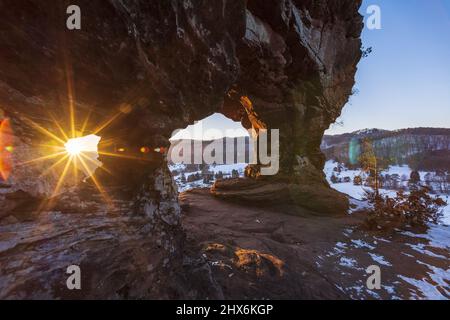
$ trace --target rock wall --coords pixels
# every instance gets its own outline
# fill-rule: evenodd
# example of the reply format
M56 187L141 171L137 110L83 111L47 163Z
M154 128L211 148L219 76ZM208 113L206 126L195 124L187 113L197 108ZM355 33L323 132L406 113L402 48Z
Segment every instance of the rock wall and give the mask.
M249 127L257 122L281 131L281 172L275 179L283 181L282 188L288 187L291 200L301 205L316 202L312 209L330 211L334 206L320 204L321 190L329 195L328 200L339 199L344 209L346 201L330 190L321 172L324 162L320 149L320 141L324 131L339 115L351 92L357 64L360 58L362 19L358 12L361 0L268 0L160 1L154 0L98 1L78 0L71 2L81 8L82 30L67 30L66 25L68 3L31 0L2 0L0 5L0 41L4 44L0 53L0 107L11 120L20 146L31 151L15 154L16 165L11 176L15 189L32 194L44 166L38 166L26 173L17 165L31 159L49 139L31 124L30 120L56 134L53 118L64 128L70 128L69 104L75 106L76 130L80 130L88 114L87 133L108 123L98 134L102 136L100 151L112 152L118 146L125 147L125 158L101 156L100 160L113 174L98 171L97 178L113 200L126 202L149 230L151 252L157 252L162 238L167 240L167 250L161 250L155 263L149 263L148 273L157 273L182 245L180 241L179 210L163 156L152 154L143 160L139 151L142 146L155 147L168 146L171 132L219 111ZM111 224L118 239L135 227L127 222L120 223L109 217L102 220L98 224ZM253 117L249 117L240 102L240 97L247 97L254 107ZM131 297L154 296L144 289ZM282 189L272 188L272 195ZM44 187L43 197L50 195ZM122 272L133 271L131 265ZM91 292L92 297L100 292Z
M324 132L337 118L351 93L357 63L361 57L360 46L360 35L362 27L362 19L357 11L361 3L357 1L269 1L263 2L249 1L246 12L246 34L238 46L237 53L240 62L241 72L234 88L243 95L248 96L257 115L257 120L242 118L245 127L259 127L258 119L263 122L267 129L280 129L280 172L275 178L266 178L252 184L247 181L227 181L216 183L213 189L214 194L226 198L250 202L266 202L270 199L280 203L292 202L320 213L331 213L344 212L349 204L345 197L330 189L322 174L325 158L319 148ZM226 101L227 111L233 109L234 101Z

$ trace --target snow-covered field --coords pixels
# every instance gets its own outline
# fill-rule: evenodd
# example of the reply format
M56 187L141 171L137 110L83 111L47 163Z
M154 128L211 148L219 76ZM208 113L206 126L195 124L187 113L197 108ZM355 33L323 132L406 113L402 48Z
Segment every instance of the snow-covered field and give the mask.
M358 175L362 175L360 170L350 170L345 168L341 173L334 172L334 168L339 164L333 161L327 161L324 170L328 181L332 187L340 192L347 194L353 198L357 200L362 200L364 193L364 189L368 187L361 186L357 186L353 184L353 178ZM406 166L390 166L388 170L382 173L385 175L388 174L390 175L397 174L401 177L404 176L409 177L412 171L409 167L405 165ZM443 195L441 196L448 204L443 210L443 214L442 223L450 226L450 197ZM351 182L335 183L331 183L331 177L333 173L340 178L349 177L351 178ZM396 192L397 191L381 189L381 192L390 196L395 196ZM428 172L419 172L422 181Z
M344 193L358 201L353 202L358 206L362 206L360 200L362 200L364 195L364 191L367 187L354 185L353 182L354 177L358 175L364 176L360 170L351 170L344 167L341 173L334 172L334 168L339 164L333 161L327 161L324 169L327 179L332 187L340 192ZM204 183L203 180L199 180L185 183L181 182L181 176L180 172L185 172L185 176L187 180L190 175L201 174L201 171L186 172L186 165L182 164L173 164L168 167L173 172L177 172L174 178L178 186L179 192L183 192L189 190L197 188L206 188L211 187L212 183ZM230 177L233 170L237 170L242 177L247 163L239 163L237 164L229 164L210 166L209 169L212 173L216 174L222 172L225 178ZM391 175L398 174L399 177L409 177L411 173L411 169L407 166L391 166L388 170L383 172L383 175ZM450 225L450 197L445 195L440 195L448 204L443 210L442 224ZM331 181L331 177L333 173L340 178L350 177L351 182L333 183ZM395 197L396 191L392 190L381 189L382 193ZM422 181L425 177L428 172L419 172ZM406 181L402 181L403 185L406 185Z
M447 255L437 254L440 249L445 251L450 249L450 198L447 194L439 196L444 199L448 204L443 211L443 217L441 220L441 225L431 225L426 234L415 234L411 232L399 232L403 235L408 237L405 243L405 245L412 249L412 253L398 252L408 258L413 259L412 265L408 270L412 269L414 263L427 268L427 272L425 276L417 277L411 276L410 273L402 274L397 274L400 281L387 285L383 285L383 289L390 289L392 299L396 299L395 291L399 286L403 286L402 282L415 288L411 293L411 297L417 299L448 299L450 278L450 268L445 266L441 261L448 261ZM361 201L364 194L364 186L355 186L352 179L357 175L361 175L360 170L350 170L345 168L339 173L333 171L339 163L328 161L324 170L328 181L333 188L354 198L352 202L360 207L365 206L365 202ZM410 177L411 169L407 166L391 166L384 174L392 175L397 174L401 177ZM379 265L385 268L392 268L392 263L382 256L369 251L370 257ZM357 268L352 261L345 258L342 246L336 249L339 249L341 258L340 265L345 265L350 267ZM353 182L332 183L331 180L333 173L340 178L350 177ZM382 190L383 193L393 196L397 193L393 190ZM422 182L428 172L419 172ZM364 284L353 289L365 290ZM380 238L376 240L380 243L388 240ZM353 238L351 243L355 244L356 242ZM403 186L408 182L403 181ZM367 250L372 250L368 246Z
M345 269L353 269L364 273L365 268L358 264L355 258L365 254L376 264L384 268L395 268L398 272L393 280L386 280L382 287L387 291L391 299L399 299L397 294L403 290L405 286L411 287L410 296L417 299L447 299L450 291L446 289L450 280L450 268L445 267L448 255L444 252L450 248L450 204L444 210L444 218L441 225L431 225L426 234L415 234L411 232L398 230L398 236L403 237L402 248L397 254L404 255L404 259L410 259L410 265L406 269L401 265L396 264L391 251L382 246L388 246L391 241L389 237L372 237L365 235L361 238L356 237L351 229L348 230L348 243L336 243L336 248L326 255L321 263L325 263L326 259L330 259L346 272ZM354 186L353 179L356 175L364 176L359 170L350 170L342 166L341 173L333 172L338 163L328 161L324 169L327 179L333 188L352 197L352 202L360 208L368 205L363 199L365 186ZM204 183L202 179L191 182L181 182L181 172L184 172L186 179L195 174L201 175L201 171L186 172L186 166L182 164L169 166L171 171L175 173L175 179L180 192L196 188L206 188L211 187L212 183ZM242 177L247 164L241 164L209 166L209 172L215 174L222 172L225 178L230 177L233 170L237 170ZM407 166L393 166L383 173L391 175L398 174L401 179L401 185L405 186L412 170ZM357 300L360 293L367 291L364 283L356 283L354 287L340 289L351 292ZM412 276L410 270L417 270L417 265L428 268L426 273L418 273L420 276ZM342 180L350 178L351 182L331 183L331 177L333 173ZM391 190L382 190L383 193L394 196L397 191ZM368 290L376 299L380 298L376 292ZM422 181L428 172L420 172ZM440 196L449 202L448 196ZM357 250L364 250L368 252L362 253Z
M175 181L178 187L178 192L184 192L192 189L201 188L207 188L212 186L213 181L210 183L204 183L203 179L195 181L182 183L181 178L181 172L184 172L187 180L192 175L199 174L203 173L200 171L186 172L186 165L182 164L174 164L169 166L169 170L172 172L177 172L178 174L174 176ZM215 174L221 172L224 174L224 178L230 177L233 170L237 170L240 176L244 176L244 170L248 164L244 163L239 163L235 164L212 165L209 167L209 171Z

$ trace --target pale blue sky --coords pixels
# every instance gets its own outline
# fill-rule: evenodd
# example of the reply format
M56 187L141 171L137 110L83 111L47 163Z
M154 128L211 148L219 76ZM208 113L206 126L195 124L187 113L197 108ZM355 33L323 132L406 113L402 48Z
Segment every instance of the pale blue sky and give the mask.
M450 0L365 0L360 13L365 13L367 7L372 4L380 5L382 16L382 30L369 30L365 28L363 34L363 46L373 48L373 53L360 62L355 87L359 92L356 96L352 97L349 104L345 107L341 119L344 123L343 127L335 125L327 132L333 134L353 131L366 128L397 129L411 127L450 127Z
M216 113L202 121L198 121L193 125L188 126L185 130L182 130L172 136L171 140L187 139L202 140L208 140L219 139L223 137L232 137L247 136L248 132L243 128L240 122L235 122L221 114Z

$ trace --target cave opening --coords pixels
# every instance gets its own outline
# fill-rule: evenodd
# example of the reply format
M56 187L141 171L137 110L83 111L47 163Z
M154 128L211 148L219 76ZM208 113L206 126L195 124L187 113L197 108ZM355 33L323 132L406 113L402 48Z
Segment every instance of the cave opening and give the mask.
M99 154L98 146L102 137L94 134L89 135L70 139L64 144L65 150L68 155L73 161L76 168L84 173L86 179L90 177L95 174L96 170L103 166L102 162L98 160Z
M215 181L243 177L245 173L246 168L252 160L253 140L248 130L244 128L240 122L236 122L220 113L215 113L181 130L176 130L170 139L171 145L168 154L168 162L169 168L180 192L194 189L211 187Z

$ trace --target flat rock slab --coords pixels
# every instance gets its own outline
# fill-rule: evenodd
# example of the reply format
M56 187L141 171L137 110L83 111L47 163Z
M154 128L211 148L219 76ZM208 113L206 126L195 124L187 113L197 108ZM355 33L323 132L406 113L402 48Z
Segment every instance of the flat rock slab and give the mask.
M338 217L324 217L311 215L306 210L303 216L288 215L282 209L254 207L233 203L210 196L208 189L180 194L183 210L183 227L187 235L188 249L191 253L198 252L210 266L213 281L218 285L225 299L376 299L449 298L450 270L450 251L446 240L450 234L450 227L436 226L423 235L409 231L375 232L364 229L364 218L363 214ZM368 276L365 271L371 264L380 266L382 274L382 290L370 290L365 286Z

